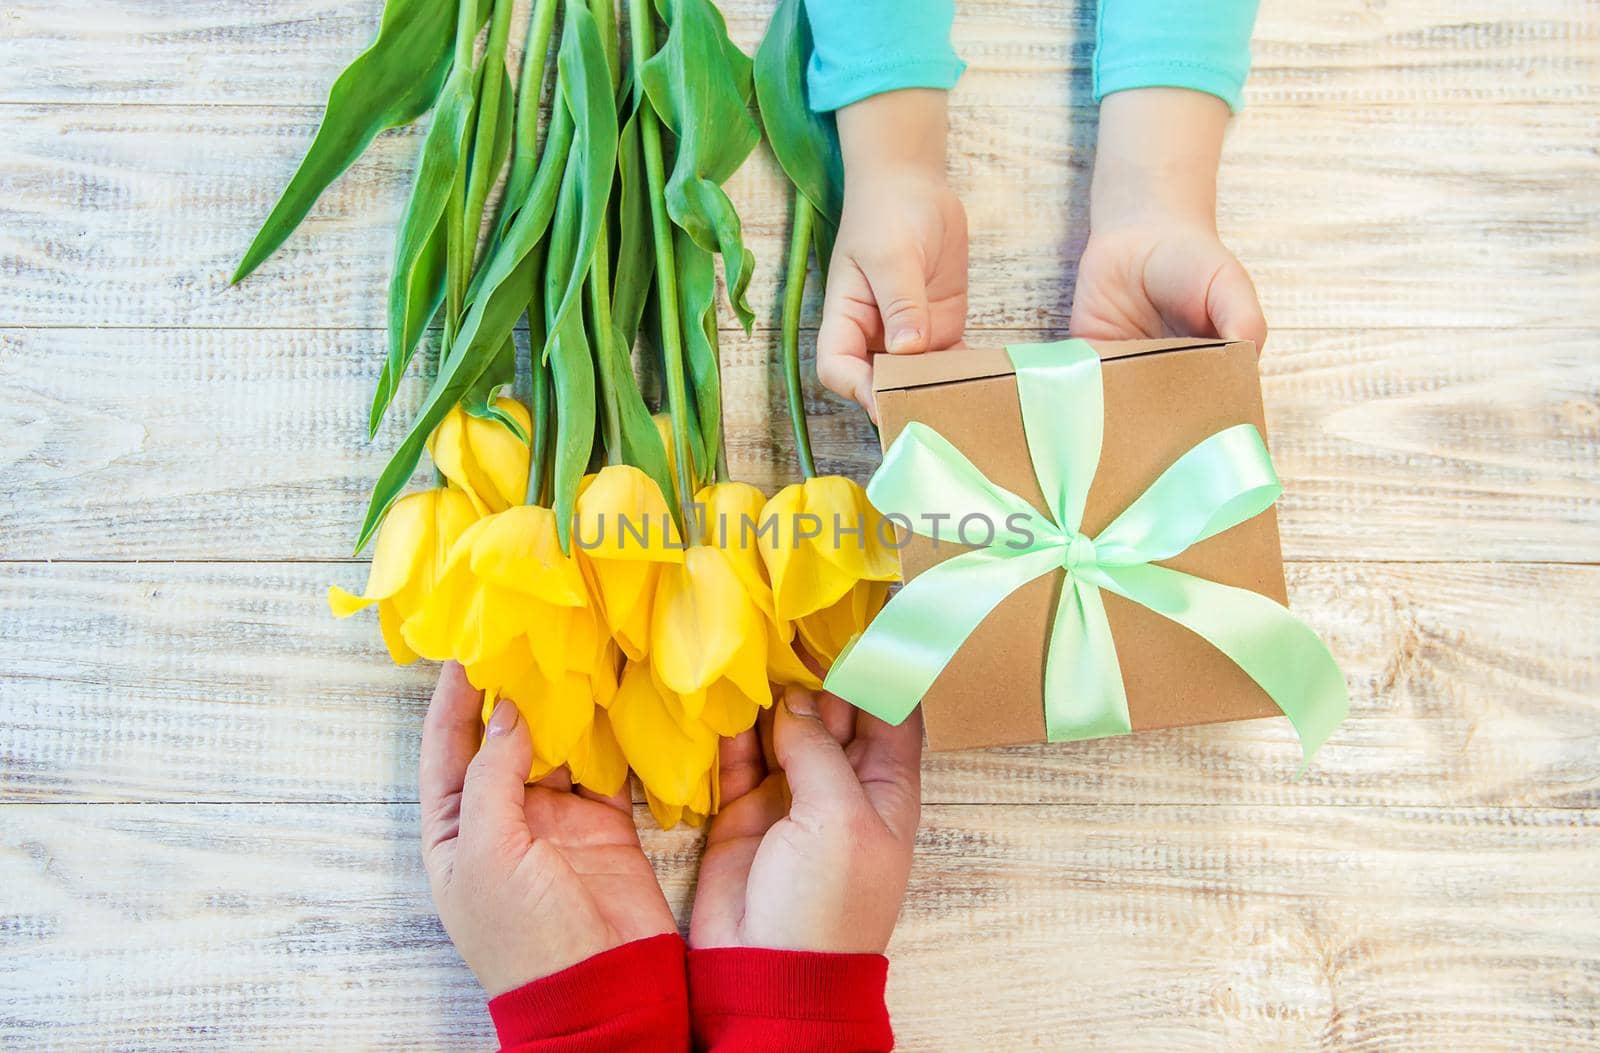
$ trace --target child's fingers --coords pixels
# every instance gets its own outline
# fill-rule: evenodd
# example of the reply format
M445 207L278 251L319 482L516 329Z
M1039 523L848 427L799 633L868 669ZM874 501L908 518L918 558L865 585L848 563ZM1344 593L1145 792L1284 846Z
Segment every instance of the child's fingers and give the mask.
M879 320L869 284L852 259L836 257L825 294L823 317L818 331L816 360L819 379L830 390L863 406L870 414L874 412L869 341L877 335Z
M525 810L525 782L533 760L531 741L526 724L515 704L508 700L500 700L486 728L484 741L466 774L461 805L460 844L463 852L485 859L504 853L510 858L519 858L532 839Z
M863 261L863 268L881 319L885 351L896 354L915 354L929 350L931 325L928 299L927 282L920 259L908 252L894 252Z
M436 846L457 836L461 794L468 767L478 747L481 733L481 694L472 687L459 663L450 662L443 667L424 722L419 770L422 838L425 861Z
M1259 353L1267 337L1267 326L1256 289L1244 267L1236 260L1229 260L1214 276L1206 295L1206 310L1212 324L1220 338L1230 340L1251 340Z

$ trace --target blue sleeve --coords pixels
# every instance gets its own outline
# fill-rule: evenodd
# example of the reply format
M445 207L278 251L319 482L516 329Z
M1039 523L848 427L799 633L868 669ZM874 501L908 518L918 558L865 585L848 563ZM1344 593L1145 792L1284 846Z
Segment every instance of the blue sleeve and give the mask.
M1097 101L1112 92L1144 87L1181 87L1217 95L1235 112L1241 107L1243 86L1250 67L1249 43L1259 0L1099 0L1097 42L1094 59L1094 94Z
M806 74L811 108L818 112L832 111L875 94L905 88L952 89L966 65L955 55L950 39L955 0L804 0L815 47Z

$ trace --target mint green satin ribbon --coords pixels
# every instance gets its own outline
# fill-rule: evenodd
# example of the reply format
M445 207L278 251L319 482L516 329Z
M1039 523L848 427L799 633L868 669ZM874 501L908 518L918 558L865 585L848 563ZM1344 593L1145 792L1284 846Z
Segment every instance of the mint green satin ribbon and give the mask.
M987 545L938 563L907 583L832 666L825 688L891 724L904 721L977 625L1009 594L1033 579L1063 568L1067 573L1048 642L1044 688L1047 738L1062 741L1129 733L1132 729L1121 673L1100 590L1108 590L1174 620L1210 642L1261 686L1292 722L1308 760L1343 719L1349 706L1344 678L1330 653L1313 631L1271 598L1155 565L1268 509L1282 492L1264 443L1253 424L1231 426L1198 443L1168 468L1125 510L1092 540L1079 532L1086 499L1101 456L1104 411L1100 356L1081 339L1010 347L1028 447L1049 515L986 478L958 449L924 423L910 422L888 451L866 490L877 509L917 533L943 541L937 523L980 522Z

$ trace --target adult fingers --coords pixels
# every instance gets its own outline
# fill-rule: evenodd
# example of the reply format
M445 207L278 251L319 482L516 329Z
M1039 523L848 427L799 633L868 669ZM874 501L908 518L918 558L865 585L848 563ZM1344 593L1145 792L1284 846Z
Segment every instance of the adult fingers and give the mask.
M855 739L848 752L868 799L890 830L907 843L913 841L920 814L920 766L923 732L922 714L919 707L900 725L891 725L863 711L857 715Z
M817 695L817 708L821 720L830 733L841 746L847 746L855 734L857 710L851 704L831 693L823 692Z
M452 661L443 666L424 721L419 769L419 786L422 842L425 865L432 866L429 861L438 845L454 838L458 830L461 796L466 773L479 743L481 732L481 694L472 687L460 665Z
M536 785L558 792L569 792L573 789L573 785L570 769L564 764L558 766L537 781Z
M1230 340L1249 340L1255 343L1258 354L1267 339L1267 325L1254 284L1242 265L1236 260L1229 260L1215 275L1207 292L1206 309L1212 325L1220 338Z
M525 782L532 764L532 747L526 724L515 704L503 698L497 705L486 729L483 743L466 774L461 804L460 841L462 850L471 853L497 854L503 851L514 857L520 857L532 840L525 809Z
M795 808L819 809L823 811L852 807L861 802L861 787L856 774L839 743L819 718L815 693L798 687L789 687L774 720L774 747L777 760L785 775Z
M722 800L726 803L739 799L760 785L767 772L759 734L753 726L735 737L722 739L719 754L719 781Z

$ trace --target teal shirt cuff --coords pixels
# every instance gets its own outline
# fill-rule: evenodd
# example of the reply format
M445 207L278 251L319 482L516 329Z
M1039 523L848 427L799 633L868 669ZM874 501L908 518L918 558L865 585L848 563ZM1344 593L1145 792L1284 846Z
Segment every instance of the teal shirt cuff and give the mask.
M1249 45L1259 0L1215 0L1209 3L1196 3L1191 0L1100 0L1094 68L1094 94L1096 101L1117 91L1148 87L1176 87L1205 92L1223 99L1234 112L1241 108L1243 87L1251 64Z
M952 89L965 67L953 49L950 38L954 15L954 0L804 0L815 47L806 73L810 107L817 112L832 111L878 93L908 88Z

